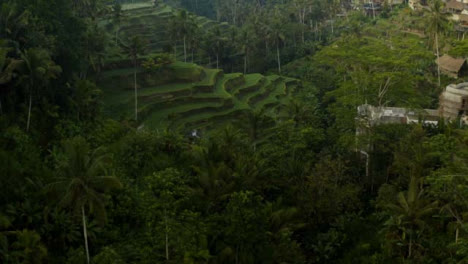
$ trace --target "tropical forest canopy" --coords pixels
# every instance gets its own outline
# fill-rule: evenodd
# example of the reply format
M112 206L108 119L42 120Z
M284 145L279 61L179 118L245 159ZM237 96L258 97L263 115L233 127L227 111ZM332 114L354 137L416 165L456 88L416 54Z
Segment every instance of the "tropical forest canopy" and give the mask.
M382 2L378 12L369 12L362 4L346 1L310 0L2 0L0 10L0 263L104 264L111 263L231 263L235 264L264 263L468 263L468 131L461 121L451 122L440 119L437 125L409 124L384 124L368 127L364 135L357 119L357 107L364 104L421 110L438 108L439 95L447 84L462 82L443 75L434 60L444 53L463 58L468 57L468 40L461 36L439 0L430 0L424 8L413 10L404 3Z

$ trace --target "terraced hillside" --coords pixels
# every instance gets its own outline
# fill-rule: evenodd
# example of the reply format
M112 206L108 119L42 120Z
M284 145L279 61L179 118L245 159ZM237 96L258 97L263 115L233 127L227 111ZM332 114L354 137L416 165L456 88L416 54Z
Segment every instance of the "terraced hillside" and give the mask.
M185 129L202 128L208 129L224 123L231 122L245 111L264 109L266 114L273 116L277 114L278 106L288 103L288 99L300 84L298 80L275 75L265 76L258 74L250 74L244 75L240 73L225 74L222 70L212 69L206 69L194 64L188 63L176 62L167 67L164 72L156 73L150 73L139 69L137 75L139 94L139 121L145 128L154 129L169 127L176 127ZM115 118L133 118L134 108L133 68L106 71L101 78L100 85L104 90L105 112L108 116Z
M177 10L166 4L161 4L156 7L150 2L142 2L144 3L126 4L122 6L123 14L120 23L115 22L111 17L101 22L101 24L115 39L115 32L118 31L118 39L124 41L130 38L138 35L147 42L146 53L149 54L162 52L165 47L173 47L175 44L170 42L168 23L171 18L177 15ZM215 25L220 25L223 29L230 26L226 23L219 23L202 16L196 16L195 21L200 28L207 31ZM176 46L176 58L183 61L183 42L181 37ZM116 61L127 59L125 54L121 54L110 59ZM201 63L197 57L194 62Z

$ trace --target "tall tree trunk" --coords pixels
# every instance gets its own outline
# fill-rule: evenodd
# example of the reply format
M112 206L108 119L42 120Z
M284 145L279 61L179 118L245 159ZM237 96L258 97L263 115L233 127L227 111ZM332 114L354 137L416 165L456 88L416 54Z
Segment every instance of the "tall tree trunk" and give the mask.
M184 62L187 62L187 58L186 45L186 38L185 34L183 39L184 43Z
M307 25L303 24L302 27L302 44L306 43L305 42L305 26Z
M408 258L411 258L412 254L412 242L413 244L412 237L412 231L410 234L409 249Z
M244 76L246 74L247 70L247 54L245 54L244 59Z
M459 227L456 228L455 237L455 243L458 244L459 232Z
M217 52L216 57L216 69L219 69L219 55Z
M169 260L169 243L168 245L169 240L168 231L167 216L167 212L166 208L164 208L164 212L165 226L165 248L166 256L166 260Z
M116 30L115 37L115 42L117 45L118 41L118 34L120 30L120 22Z
M374 5L374 0L372 0L371 5L372 3L373 16L374 21L376 17Z
M441 84L440 71L439 54L439 47L438 38L438 34L437 32L435 33L436 47L437 64L438 78L438 85L440 88Z
M87 259L87 263L89 264L90 262L89 250L88 245L87 229L86 226L85 211L84 206L81 207L82 213L82 217L83 231L85 243L85 248Z
M281 65L280 56L279 43L277 43L277 56L278 66L279 74L281 74Z
M28 114L27 121L27 125L26 132L29 132L30 124L31 117L32 101L32 91L30 91L29 101Z
M235 259L235 263L238 264L239 262L239 247L240 246L236 245L236 250Z
M322 34L321 29L318 29L318 37L320 43L322 40Z
M136 63L136 58L134 61L134 84L135 102L135 119L137 122L138 118L138 101L137 84L137 80Z

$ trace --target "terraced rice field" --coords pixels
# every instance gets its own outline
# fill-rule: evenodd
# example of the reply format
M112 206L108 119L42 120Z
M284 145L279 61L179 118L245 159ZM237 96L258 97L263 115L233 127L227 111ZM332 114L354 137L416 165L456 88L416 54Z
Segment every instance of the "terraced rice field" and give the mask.
M116 24L111 18L101 21L100 25L103 27L115 37L114 35L118 30L118 39L124 41L134 36L139 35L147 42L146 52L149 54L162 52L165 47L173 47L175 44L170 41L168 31L168 23L171 18L177 15L177 10L170 6L165 4L161 4L155 8L150 1L148 2L122 5L123 11L123 17L120 24ZM227 23L219 23L202 16L197 16L196 21L200 28L204 30L209 30L214 26L219 25L224 28L230 27ZM178 60L184 60L182 38L176 46L176 56ZM116 55L113 60L126 59L126 55ZM194 58L195 63L202 63L199 58Z
M275 75L265 76L258 74L225 73L221 70L204 68L192 63L175 62L165 69L165 72L153 73L145 72L142 68L137 69L137 77L139 118L138 122L146 128L153 129L162 129L166 127L181 128L185 130L196 128L207 129L231 122L247 111L265 109L268 114L275 115L280 105L287 103L289 97L299 84L296 80ZM165 46L175 44L168 41L167 28L168 20L175 15L177 11L171 7L163 4L157 7L147 3L140 3L132 5L123 5L124 17L119 27L119 39L124 40L136 35L140 35L148 41L147 54L161 52ZM133 77L134 71L128 58L123 54L118 54L108 59L100 77L99 85L104 91L104 114L110 117L118 119L132 119L134 115L134 84ZM218 23L200 16L195 18L200 27L207 31ZM115 32L116 26L111 19L100 23L111 33ZM177 60L183 60L183 49L179 42L177 46ZM220 25L230 27L226 23Z
M178 69L175 75L191 75L192 81L177 77L173 81L153 86L146 85L145 77L138 77L146 74L140 69L137 76L139 109L139 121L145 128L154 129L162 129L166 127L179 128L186 130L197 128L210 128L233 121L246 111L265 109L267 114L275 116L277 107L288 102L289 97L300 84L297 80L276 75L266 76L259 74L250 74L244 75L240 73L225 74L222 70L212 69L204 69L193 64L177 62L170 66L174 69ZM133 69L119 69L103 73L100 84L104 92L104 112L110 117L117 118L132 118L134 114L134 102L133 77ZM120 80L127 79L126 81L115 81L116 77Z

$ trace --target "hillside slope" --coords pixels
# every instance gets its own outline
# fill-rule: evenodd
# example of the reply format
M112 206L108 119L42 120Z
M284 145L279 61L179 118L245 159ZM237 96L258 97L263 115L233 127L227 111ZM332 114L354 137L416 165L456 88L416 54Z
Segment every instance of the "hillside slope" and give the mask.
M114 42L116 37L119 43L124 43L133 37L138 36L146 42L145 53L159 53L165 51L171 50L175 51L175 57L180 60L184 60L183 51L183 39L181 36L174 44L174 40L171 41L169 24L170 20L178 15L179 10L172 7L166 4L161 4L155 7L150 2L146 3L128 4L122 5L122 15L119 22L110 17L101 21L101 25L113 36ZM218 25L222 29L226 29L230 26L226 23L219 23L202 16L194 16L194 20L201 31L206 32ZM109 58L112 61L119 61L127 58L126 54L118 54ZM194 62L200 64L208 65L208 60L195 56Z
M244 75L240 73L225 74L222 70L214 69L207 69L191 63L176 62L166 67L162 72L153 73L138 69L137 80L139 92L139 122L148 128L155 129L167 127L191 128L210 128L219 124L230 122L243 113L250 110L264 110L267 115L273 116L277 115L279 106L287 103L289 98L300 84L298 80L275 75L265 76L258 74L250 74ZM105 112L108 116L115 118L133 118L134 111L133 68L120 68L119 69L104 71L99 84L104 90Z

